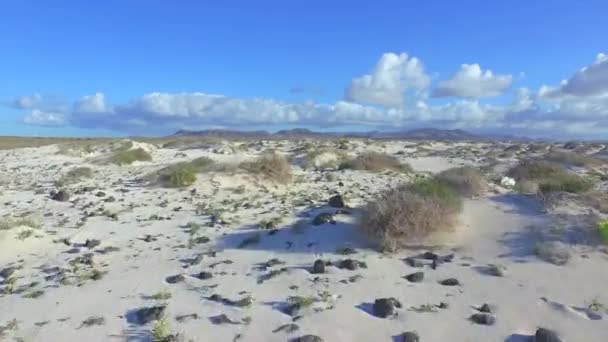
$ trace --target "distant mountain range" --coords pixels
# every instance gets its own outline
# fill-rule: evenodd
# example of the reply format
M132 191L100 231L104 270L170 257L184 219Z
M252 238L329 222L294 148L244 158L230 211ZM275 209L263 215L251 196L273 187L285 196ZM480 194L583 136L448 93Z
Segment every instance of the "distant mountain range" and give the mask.
M343 137L383 139L424 140L461 141L515 140L533 140L531 139L511 136L489 135L480 135L457 129L452 130L432 128L424 128L401 131L386 131L350 132L318 132L303 128L294 128L296 129L281 130L273 133L263 130L249 131L222 129L198 130L199 131L183 130L179 130L171 136L176 137L210 137L239 139L237 138L250 139L254 138L259 139L267 138L269 139L318 138L330 138Z

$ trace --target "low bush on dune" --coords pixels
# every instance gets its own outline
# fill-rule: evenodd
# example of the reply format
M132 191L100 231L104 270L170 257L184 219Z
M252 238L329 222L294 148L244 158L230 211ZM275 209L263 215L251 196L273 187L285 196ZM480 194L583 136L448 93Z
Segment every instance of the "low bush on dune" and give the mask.
M462 196L471 197L481 195L487 188L487 183L484 178L478 170L469 166L447 169L436 176L437 180L449 186Z
M605 220L598 222L598 232L603 242L608 243L608 219L606 220Z
M76 183L84 179L93 177L93 170L88 167L77 167L70 170L57 181L55 183L59 186Z
M545 160L557 163L565 164L565 165L582 167L602 165L605 161L594 157L579 153L559 151L554 151L545 155L544 158Z
M181 162L171 165L160 170L150 176L152 179L156 178L163 186L170 187L175 187L179 188L183 187L187 187L195 183L197 178L196 174L207 171L211 171L215 164L212 159L205 157L200 157L188 162Z
M567 171L560 165L544 161L534 160L527 160L521 162L510 170L509 169L508 175L518 181L531 181L538 184L538 193L544 195L555 192L583 193L593 188L593 182L589 179Z
M362 170L374 172L379 172L387 170L404 171L413 171L410 165L402 163L394 157L382 153L374 152L366 152L357 156L356 158L345 161L340 165L339 169L347 169Z
M393 189L386 192L377 200L364 207L362 217L360 221L360 228L373 239L378 242L381 248L386 251L394 251L410 243L415 242L426 237L432 233L449 229L455 222L457 214L462 210L462 201L456 192L450 187L444 183L435 179L427 179Z
M317 148L319 149L309 150L304 158L303 168L309 170L314 169L318 170L335 169L339 168L341 164L348 160L347 154L343 151L339 151L335 149L329 148Z
M292 179L292 167L286 157L275 152L267 152L252 161L244 162L240 164L240 168L252 174L258 175L270 180L280 183L289 183Z
M135 148L137 149L124 150L120 150L115 152L108 158L108 162L119 165L129 165L136 161L151 161L152 159L151 155L148 152L141 148Z

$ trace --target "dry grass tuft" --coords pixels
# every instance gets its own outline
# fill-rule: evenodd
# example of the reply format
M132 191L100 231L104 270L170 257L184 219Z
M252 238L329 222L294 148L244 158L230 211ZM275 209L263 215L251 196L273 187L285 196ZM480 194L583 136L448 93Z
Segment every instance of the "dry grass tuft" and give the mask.
M106 160L110 163L121 165L129 165L136 161L151 161L152 159L151 155L148 152L141 148L135 148L137 149L124 150L120 150L114 153Z
M285 156L278 154L275 152L270 152L261 155L256 160L248 162L244 162L240 164L240 168L245 170L250 173L262 176L270 180L280 183L289 183L293 178L291 165Z
M596 166L601 165L607 163L604 160L583 154L579 153L559 151L554 151L545 155L544 159L548 161L567 165L572 166L583 167Z
M487 183L485 179L477 169L467 166L454 168L443 171L436 176L437 179L449 186L462 196L469 197L477 196L483 194L487 188Z
M556 192L583 193L590 190L593 186L593 182L589 179L569 172L559 165L545 161L531 160L526 160L521 162L509 171L508 175L519 181L532 181L538 184L538 193L545 195L549 193Z
M376 201L368 204L364 209L360 224L362 230L379 243L382 249L388 251L394 251L404 246L408 243L415 242L426 237L433 232L448 230L455 222L457 215L462 210L462 203L457 193L444 183L434 179L427 179L393 189L385 193Z
M335 169L339 168L341 164L347 161L348 157L345 152L330 148L317 148L319 149L309 150L304 159L303 168L309 170L320 170Z
M93 170L88 167L77 167L70 170L57 181L55 185L62 186L69 184L73 184L78 182L86 178L91 178L93 175Z
M365 152L353 159L345 161L340 165L339 169L345 169L364 170L374 172L379 172L387 170L394 170L411 172L412 170L410 165L402 163L394 157L382 153L374 152Z
M188 162L180 162L170 165L147 176L148 180L154 183L159 183L164 186L178 188L187 187L195 183L197 178L196 175L203 172L214 170L215 164L212 159L205 157L200 157Z

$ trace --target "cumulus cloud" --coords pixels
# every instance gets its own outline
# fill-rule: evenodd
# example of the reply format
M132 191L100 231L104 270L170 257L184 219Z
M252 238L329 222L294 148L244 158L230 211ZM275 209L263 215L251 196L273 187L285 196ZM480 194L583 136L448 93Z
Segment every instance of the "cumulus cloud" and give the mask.
M406 53L397 54L393 53L384 53L370 74L367 74L352 80L349 86L346 88L345 95L346 100L362 104L371 104L380 105L388 107L398 107L403 105L406 91L410 90L419 91L425 90L430 85L430 77L425 73L423 64L418 58L408 56Z
M21 96L14 100L12 104L13 107L19 109L32 109L37 107L41 104L42 100L42 96L39 94L32 94L34 95Z
M45 126L62 126L65 122L65 118L63 113L55 112L48 112L36 109L34 109L28 114L23 119L24 123L32 125Z
M539 95L546 98L579 97L604 96L608 96L608 55L600 53L591 65L583 67L567 80L563 80L560 85L556 87L544 86L539 90Z
M591 137L608 137L608 95L601 77L607 57L600 54L593 64L584 68L558 86L541 88L537 93L525 87L514 90L510 102L508 97L486 104L481 97L503 92L510 86L511 78L506 75L495 75L489 70L483 71L478 65L463 65L460 71L449 80L440 82L438 89L463 98L449 101L424 97L430 81L418 60L407 55L384 54L371 74L353 80L347 89L346 99L327 104L310 101L291 103L269 98L241 98L200 92L174 93L152 92L121 103L109 103L102 92L81 97L72 105L51 109L44 98L35 96L19 98L19 107L30 110L23 120L26 124L50 126L69 125L77 127L115 130L130 134L141 133L165 134L181 128L197 129L210 127L265 128L281 125L316 127L359 126L368 129L387 129L421 127L457 128L516 134ZM404 101L410 91L418 94Z
M109 110L106 106L104 94L99 92L95 93L95 94L82 97L80 100L75 103L75 109L74 107L75 112L84 113L104 113Z
M466 98L472 98L491 97L501 95L512 83L512 75L495 75L490 69L483 71L479 64L462 64L460 69L448 80L441 81L432 93L432 97L447 97L452 96Z

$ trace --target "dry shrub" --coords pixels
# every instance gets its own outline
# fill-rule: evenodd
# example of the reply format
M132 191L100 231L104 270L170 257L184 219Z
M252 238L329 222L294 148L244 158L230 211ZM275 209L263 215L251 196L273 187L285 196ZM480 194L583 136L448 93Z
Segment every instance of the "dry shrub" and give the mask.
M436 178L449 186L462 196L471 197L481 195L487 188L487 182L478 170L469 166L465 166L463 167L459 167L446 170L438 174Z
M261 155L255 161L241 163L240 167L250 173L262 176L270 180L280 183L289 183L292 179L292 169L291 165L285 156L278 154L275 152L270 152Z
M136 161L151 161L152 159L151 155L148 152L141 148L135 148L137 149L123 150L119 150L110 156L107 161L110 163L121 165L129 165Z
M593 183L590 179L582 177L573 173L569 172L559 165L545 161L533 160L526 160L521 162L509 171L508 175L518 181L532 181L538 183L538 193L545 194L556 192L583 193L593 188Z
M77 183L83 179L87 178L91 178L93 175L93 170L88 167L77 167L70 170L57 181L56 180L56 185L60 186Z
M215 171L215 164L212 159L205 157L200 157L188 162L180 162L166 167L149 175L148 179L153 182L160 182L163 186L170 187L187 187L195 183L197 178L196 177L197 173L208 171Z
M401 163L400 161L393 157L382 153L374 152L366 152L359 155L355 158L344 162L340 165L339 169L346 169L363 170L377 172L388 170L413 171L410 165Z
M309 150L304 158L303 168L309 170L315 169L316 170L338 169L348 158L347 154L343 151L339 151L335 149L329 148L317 148L319 149Z
M448 229L454 224L457 214L462 210L462 203L457 193L445 184L434 179L427 179L386 191L377 201L368 204L364 209L360 224L361 229L380 244L382 249L388 251L394 251L410 243L415 242L426 237L431 233Z
M608 193L599 191L591 191L581 195L583 202L599 211L600 213L608 214Z
M572 166L584 167L601 165L605 163L605 161L594 157L579 153L558 151L554 151L545 155L544 159L552 162L559 163Z

